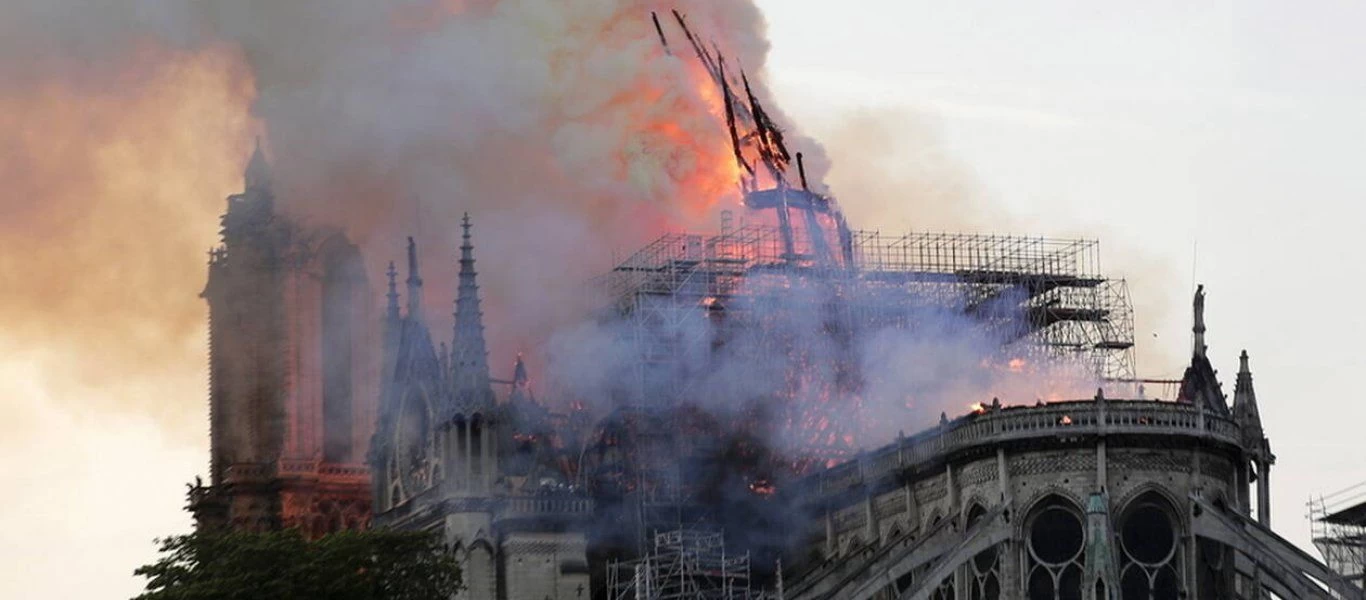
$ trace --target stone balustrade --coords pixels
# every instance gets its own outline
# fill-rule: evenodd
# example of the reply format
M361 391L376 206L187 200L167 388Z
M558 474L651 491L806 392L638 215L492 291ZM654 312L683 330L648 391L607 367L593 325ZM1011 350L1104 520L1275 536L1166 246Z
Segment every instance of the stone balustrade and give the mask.
M969 415L902 439L847 462L814 474L804 480L799 486L823 494L837 492L897 474L903 469L924 467L943 461L947 455L980 446L1027 439L1113 435L1155 435L1201 437L1213 442L1236 445L1240 443L1239 428L1231 418L1216 415L1191 404L1169 402L1102 400L1053 403L1040 406L997 409Z
M501 500L497 518L501 520L508 519L561 516L559 517L585 516L591 514L593 507L593 502L590 498L580 497L550 496L516 496Z
M365 465L359 464L326 463L315 460L281 459L276 465L276 471L280 477L320 476L335 480L339 479L360 481L368 478L369 472Z
M241 483L262 481L268 479L271 475L270 470L267 465L256 463L238 463L227 466L224 471L223 480L224 483Z

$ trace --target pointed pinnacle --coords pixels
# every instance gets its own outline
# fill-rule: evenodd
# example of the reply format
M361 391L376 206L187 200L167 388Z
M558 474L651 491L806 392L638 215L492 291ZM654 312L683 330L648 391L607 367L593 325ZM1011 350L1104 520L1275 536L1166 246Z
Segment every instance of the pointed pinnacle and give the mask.
M419 271L416 242L412 236L408 238L408 264L409 274L406 281L408 288L408 310L410 318L416 316L420 313L422 280Z
M255 146L244 173L245 188L249 190L269 187L270 182L269 169L261 144L261 137L257 136L255 142Z
M416 252L416 244L414 238L410 236L407 239L408 244L407 248L408 258L408 271L409 273L407 282L410 284L415 283L420 284L421 282Z

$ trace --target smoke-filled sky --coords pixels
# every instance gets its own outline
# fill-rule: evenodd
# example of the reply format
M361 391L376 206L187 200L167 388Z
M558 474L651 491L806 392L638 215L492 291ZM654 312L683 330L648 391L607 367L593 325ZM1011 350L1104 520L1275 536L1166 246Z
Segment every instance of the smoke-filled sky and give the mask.
M0 9L0 342L0 486L9 501L0 516L0 597L126 597L140 588L130 569L152 558L152 537L186 529L182 485L206 467L204 308L197 296L225 195L236 191L253 135L264 135L273 160L295 167L278 175L294 210L311 220L345 225L378 263L392 236L415 232L424 243L433 311L447 313L454 267L430 264L453 253L451 217L471 209L491 328L519 324L493 346L495 365L556 320L557 288L595 271L665 222L694 224L708 217L709 204L672 204L677 189L702 190L721 203L729 189L725 149L701 141L718 132L699 73L660 55L647 15L654 2L618 0L572 3L526 0L223 2L2 0ZM1189 347L1189 296L1196 279L1208 285L1210 350L1230 390L1238 349L1249 349L1267 429L1277 455L1275 526L1292 539L1307 543L1304 498L1366 478L1358 434L1366 409L1346 396L1366 318L1352 308L1358 291L1341 276L1363 252L1353 244L1366 182L1352 175L1366 143L1366 83L1349 64L1366 49L1351 28L1366 12L1352 3L1149 2L1139 5L1047 0L1025 4L783 0L681 2L697 24L749 69L766 68L767 97L826 150L802 144L857 226L884 229L957 228L1100 237L1107 270L1129 278L1139 314L1140 372L1175 375Z

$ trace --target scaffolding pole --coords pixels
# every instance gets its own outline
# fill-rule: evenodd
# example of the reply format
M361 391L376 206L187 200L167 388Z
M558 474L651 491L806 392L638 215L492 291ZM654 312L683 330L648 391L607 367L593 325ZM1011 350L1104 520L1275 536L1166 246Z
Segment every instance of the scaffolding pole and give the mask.
M753 588L749 554L727 555L723 533L684 528L658 533L653 537L653 545L645 556L631 561L614 561L608 565L608 588L611 600L782 600L781 595L766 594Z

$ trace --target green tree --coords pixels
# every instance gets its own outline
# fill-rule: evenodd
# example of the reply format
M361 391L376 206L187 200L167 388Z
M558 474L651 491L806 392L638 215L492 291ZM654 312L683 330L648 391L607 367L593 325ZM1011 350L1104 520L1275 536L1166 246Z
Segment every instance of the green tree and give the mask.
M310 542L295 530L263 533L231 532L199 532L159 540L161 557L157 562L137 568L134 574L148 578L145 591L134 600L442 600L451 597L461 586L460 572L455 556L445 547L437 534L418 532L371 531L335 533Z

